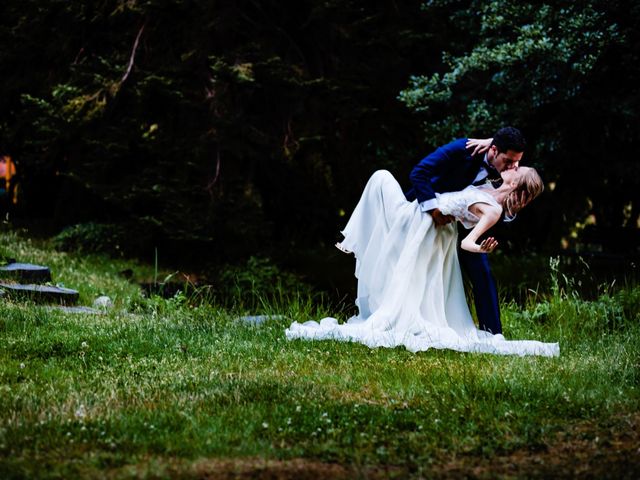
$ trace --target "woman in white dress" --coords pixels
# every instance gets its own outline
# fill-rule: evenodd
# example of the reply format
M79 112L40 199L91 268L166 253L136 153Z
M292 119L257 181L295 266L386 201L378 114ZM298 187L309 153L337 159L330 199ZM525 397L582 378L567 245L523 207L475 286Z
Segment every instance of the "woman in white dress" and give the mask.
M421 212L417 201L407 202L399 184L388 171L380 170L372 175L343 233L344 241L337 245L341 250L355 253L358 290L356 304L360 313L342 324L330 317L317 322L294 323L285 331L288 339L330 339L359 342L371 347L392 347L403 346L414 352L435 348L501 354L558 356L559 344L528 340L508 341L500 334L494 335L476 328L467 305L457 254L457 231L455 223L436 228L430 215ZM502 172L503 184L497 188L487 185L438 195L438 207L443 214L452 215L471 232L462 240L461 248L474 252L492 252L498 244L492 236L477 244L478 238L499 220L511 194L524 191L531 200L542 191L542 181L533 168L521 167Z

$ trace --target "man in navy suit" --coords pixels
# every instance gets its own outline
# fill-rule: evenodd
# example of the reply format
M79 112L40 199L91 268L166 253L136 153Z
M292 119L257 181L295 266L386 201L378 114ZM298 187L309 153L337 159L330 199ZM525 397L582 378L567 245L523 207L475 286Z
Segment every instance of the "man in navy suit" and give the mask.
M423 159L415 166L410 175L413 188L405 194L409 201L417 199L423 212L431 215L436 226L440 227L454 221L454 217L442 214L438 207L436 193L459 191L470 185L483 183L488 180L499 181L501 172L510 169L517 169L526 146L526 142L520 131L511 127L505 127L496 132L486 153L477 153L466 146L469 139L462 138L440 147ZM494 334L502 333L497 291L495 280L491 272L487 253L469 253L459 248L458 257L463 270L469 278L472 284L479 327ZM515 199L514 212L526 203L526 198ZM506 212L506 221L513 220L513 212Z

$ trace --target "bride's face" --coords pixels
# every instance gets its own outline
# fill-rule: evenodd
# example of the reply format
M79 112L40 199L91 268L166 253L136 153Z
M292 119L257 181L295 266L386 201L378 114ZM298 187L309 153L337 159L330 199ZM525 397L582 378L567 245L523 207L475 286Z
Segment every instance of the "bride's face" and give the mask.
M515 183L520 177L530 170L530 167L520 167L512 169L501 171L501 177L504 183L511 184Z

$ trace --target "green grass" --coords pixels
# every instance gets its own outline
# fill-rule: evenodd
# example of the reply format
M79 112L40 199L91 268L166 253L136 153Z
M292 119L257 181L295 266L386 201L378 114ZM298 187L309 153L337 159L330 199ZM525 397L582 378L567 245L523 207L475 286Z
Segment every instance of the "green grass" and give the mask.
M170 300L143 298L137 288L117 274L125 268L133 268L140 276L148 275L150 268L100 257L81 257L58 253L8 232L0 236L4 252L23 261L46 262L66 286L79 288L85 305L101 293L116 299L116 306L104 316L69 314L32 305L0 301L0 478L38 478L179 476L200 459L256 457L280 459L305 458L338 463L359 469L369 466L401 466L403 474L421 476L442 458L470 455L482 458L521 449L540 449L557 433L582 420L605 423L617 415L636 412L639 406L640 288L630 287L589 302L558 287L550 297L532 298L526 307L507 304L503 313L507 337L561 342L560 358L502 357L437 350L413 354L403 349L370 349L361 345L336 342L286 341L284 331L290 321L322 317L328 309L309 298L278 296L278 304L263 305L263 311L282 313L288 318L253 328L234 319L243 312L241 305L229 311L206 302L195 304L182 295Z

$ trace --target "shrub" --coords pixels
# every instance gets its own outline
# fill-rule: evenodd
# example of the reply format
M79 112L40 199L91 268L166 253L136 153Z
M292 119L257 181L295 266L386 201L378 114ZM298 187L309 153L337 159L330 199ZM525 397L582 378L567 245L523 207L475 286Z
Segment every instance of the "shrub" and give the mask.
M77 224L66 228L53 239L54 245L56 249L64 251L74 251L88 253L95 253L122 254L122 249L121 245L126 237L126 231L124 227L119 225L94 223L89 223Z
M244 265L235 265L226 267L219 276L217 291L221 295L223 304L236 305L251 308L263 306L267 303L276 302L297 296L311 296L313 291L312 287L308 285L299 277L292 273L283 271L268 258L262 258L251 256Z

